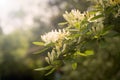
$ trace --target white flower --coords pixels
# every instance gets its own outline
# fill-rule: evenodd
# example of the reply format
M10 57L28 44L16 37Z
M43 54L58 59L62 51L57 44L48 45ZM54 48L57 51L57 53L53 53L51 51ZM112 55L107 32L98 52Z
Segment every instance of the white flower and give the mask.
M78 10L71 10L71 12L69 14L66 10L65 14L63 14L64 19L69 22L69 23L73 25L74 24L77 22L79 22L85 18L84 14L85 16L85 13L82 13Z
M50 32L46 33L46 34L41 36L41 39L46 43L44 44L54 43L59 40L61 40L65 39L65 37L69 35L69 32L64 30L65 29L60 30L60 28L58 31L56 30L53 31L53 30Z

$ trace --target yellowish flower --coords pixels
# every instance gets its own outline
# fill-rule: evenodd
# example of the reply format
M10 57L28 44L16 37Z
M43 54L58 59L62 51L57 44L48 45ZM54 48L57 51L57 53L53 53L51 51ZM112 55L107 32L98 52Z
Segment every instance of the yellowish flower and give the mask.
M64 29L61 30L60 28L57 32L57 30L53 30L50 32L46 33L46 34L41 36L41 39L46 43L44 44L54 43L59 40L61 40L65 39L65 36L66 38L69 34L69 32L64 30Z
M69 22L69 24L75 25L74 24L78 22L79 22L85 18L84 13L82 13L78 10L71 10L71 12L69 14L66 10L65 14L63 14L64 19Z

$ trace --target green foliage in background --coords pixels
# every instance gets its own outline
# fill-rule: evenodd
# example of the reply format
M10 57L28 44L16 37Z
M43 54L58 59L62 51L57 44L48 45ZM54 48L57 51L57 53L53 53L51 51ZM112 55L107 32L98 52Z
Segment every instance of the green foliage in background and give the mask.
M28 33L28 31L21 30L17 30L9 34L7 34L7 35L2 32L2 30L0 30L0 79L5 80L15 79L20 80L17 78L24 79L27 77L27 78L31 78L31 80L35 79L33 80L39 79L43 80L44 77L41 75L44 73L38 73L33 71L33 69L37 67L38 66L44 65L43 64L41 59L40 61L37 55L29 54L31 53L27 51L32 49L29 49L31 44L29 42L31 37ZM36 75L40 74L39 75L39 76ZM32 57L30 56L32 55Z
M41 40L42 38L43 42L34 42L34 44L42 46L45 46L47 49L52 48L52 49L45 58L45 59L49 65L49 66L41 68L35 69L36 70L49 70L49 72L45 75L48 75L54 71L58 69L62 66L68 64L66 63L70 63L73 69L75 70L80 62L84 65L88 65L88 61L82 63L81 60L82 60L81 56L86 57L84 56L89 56L95 54L95 55L99 53L99 56L105 55L109 55L107 53L107 49L109 52L109 50L115 51L111 54L115 54L114 58L115 57L119 57L119 49L114 49L115 44L113 43L116 42L116 44L118 39L119 41L120 28L119 30L120 22L120 1L118 0L96 0L92 1L95 5L89 8L88 11L82 12L81 12L78 10L71 10L71 12L67 12L67 10L63 16L66 21L67 22L59 23L60 26L65 26L65 28L61 30L54 30L41 36ZM90 66L92 66L92 64L94 64L95 57L93 61L92 61ZM108 65L112 65L111 63L109 64L108 62ZM106 76L106 80L108 79ZM83 79L81 80L85 80L87 79ZM92 80L94 79L90 79L88 80ZM95 64L97 65L101 64L99 63L100 64ZM87 66L85 67L90 67L88 66ZM112 45L111 43L112 40Z

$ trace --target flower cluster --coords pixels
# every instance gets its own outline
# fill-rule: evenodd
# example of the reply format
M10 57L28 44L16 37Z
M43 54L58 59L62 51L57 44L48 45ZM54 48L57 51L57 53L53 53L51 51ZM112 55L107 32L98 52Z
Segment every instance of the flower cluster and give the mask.
M60 28L57 32L57 30L53 30L50 32L46 33L46 34L41 36L41 39L46 43L44 44L54 43L59 40L62 40L66 38L67 35L68 37L69 33L69 32L63 29L61 30Z
M85 18L84 13L82 13L78 10L71 10L71 12L69 14L66 10L65 14L63 14L64 19L70 24L74 24L73 25L76 23L81 21Z

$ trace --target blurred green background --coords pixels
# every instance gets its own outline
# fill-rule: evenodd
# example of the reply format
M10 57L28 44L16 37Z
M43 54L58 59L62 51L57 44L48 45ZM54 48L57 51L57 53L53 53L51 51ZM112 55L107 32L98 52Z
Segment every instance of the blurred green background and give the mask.
M55 78L56 74L61 77L59 80L120 80L120 41L120 37L116 37L107 40L109 45L110 46L106 49L102 48L98 50L99 52L92 56L84 57L80 57L78 61L78 69L73 71L71 65L69 64L63 67L58 71L48 76L44 76L45 71L41 71L41 72L34 71L34 69L47 65L48 64L44 61L44 57L47 53L45 52L41 54L34 54L38 51L43 49L43 47L39 47L32 44L32 42L39 41L41 40L39 36L53 29L58 29L58 23L64 21L62 15L66 10L69 11L72 9L78 9L82 12L87 10L92 4L88 1L84 0L1 0L0 3L0 10L1 8L0 15L0 66L0 80L58 80L56 79Z

